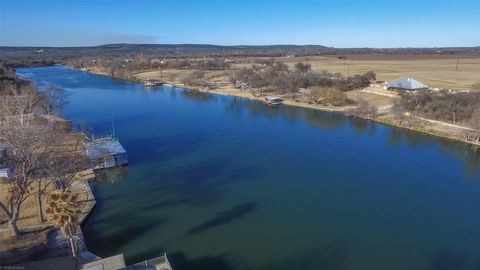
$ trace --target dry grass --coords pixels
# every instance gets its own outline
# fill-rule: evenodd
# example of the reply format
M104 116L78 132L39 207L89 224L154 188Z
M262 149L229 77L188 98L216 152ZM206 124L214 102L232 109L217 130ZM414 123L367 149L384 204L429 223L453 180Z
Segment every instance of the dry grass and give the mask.
M355 91L351 91L347 92L347 97L357 102L362 101L364 101L373 106L378 107L386 106L394 104L397 100L396 98L390 97L374 94L364 92L361 90L353 90Z
M459 56L459 62L458 71L456 71L457 58L452 58L452 56L439 56L435 57L431 55L427 56L417 55L386 55L382 56L376 55L369 56L365 55L362 56L346 56L348 59L338 59L338 56L315 57L303 58L282 58L289 66L293 67L296 62L304 61L310 63L314 71L319 71L326 70L332 73L340 72L347 75L360 74L372 70L377 74L377 80L384 81L388 81L401 76L409 76L425 83L433 88L470 89L473 84L480 82L480 56Z
M401 76L409 76L427 84L432 88L438 88L457 89L461 90L470 89L473 84L480 83L480 56L470 55L359 55L345 55L346 59L339 59L339 55L321 56L291 58L285 57L275 59L284 62L292 68L297 62L309 62L312 66L312 70L317 72L326 70L332 73L340 72L345 75L351 75L364 73L371 70L377 74L377 80L382 81L388 81ZM136 73L135 77L142 80L147 79L160 79L168 82L179 83L193 71L187 70L164 70L162 76L160 70L154 70ZM227 71L207 71L205 76L213 81L227 81L227 78L223 75ZM232 65L232 69L237 69L255 64L255 60L260 58L244 58L239 60L236 64ZM459 62L458 70L456 72L457 58Z
M47 222L40 223L37 218L38 216L37 212L36 195L36 186L35 183L32 187L33 193L26 200L23 204L21 210L19 219L17 223L20 230L26 227L40 225L48 225ZM0 186L0 199L5 202L5 199L8 195L8 185L3 182ZM85 181L90 178L92 177L85 172L89 172L89 170L78 172L76 179L80 181ZM88 198L88 194L82 190L81 193L79 190L79 200L81 203L80 207L84 207ZM6 223L7 219L6 215L2 212L0 212L0 229L4 229L8 228ZM54 186L50 185L47 189L47 193L54 191ZM46 204L46 196L43 196L42 200L44 207L44 211Z

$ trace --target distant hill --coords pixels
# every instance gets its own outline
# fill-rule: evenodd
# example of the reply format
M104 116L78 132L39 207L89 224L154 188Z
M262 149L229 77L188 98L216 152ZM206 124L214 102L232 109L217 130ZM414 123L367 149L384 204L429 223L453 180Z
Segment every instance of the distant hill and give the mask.
M211 55L238 54L252 54L250 55L267 54L271 55L280 54L297 54L316 53L334 49L319 45L268 45L262 46L250 45L228 46L201 44L108 44L99 46L85 47L0 47L0 51L8 54L13 53L17 54L34 52L39 53L57 52L66 53L95 54L102 53L112 55L131 53L136 53L141 51L147 54L172 54L176 55L203 54Z
M239 57L258 56L269 57L292 56L320 55L331 54L406 54L465 54L480 55L480 47L450 48L392 48L384 49L362 48L336 48L319 45L245 45L227 46L204 44L109 44L105 45L84 47L16 47L0 46L0 62L6 62L13 66L22 65L45 65L57 63L64 63L73 58L84 57L131 57L142 51L145 55L157 57L173 57L177 58L186 57Z

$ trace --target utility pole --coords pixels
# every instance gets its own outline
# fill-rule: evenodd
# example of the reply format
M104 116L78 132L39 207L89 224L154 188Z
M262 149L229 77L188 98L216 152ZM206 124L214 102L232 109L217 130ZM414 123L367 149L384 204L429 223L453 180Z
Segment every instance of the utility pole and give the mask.
M456 67L456 73L458 70L459 62L459 58L457 58Z

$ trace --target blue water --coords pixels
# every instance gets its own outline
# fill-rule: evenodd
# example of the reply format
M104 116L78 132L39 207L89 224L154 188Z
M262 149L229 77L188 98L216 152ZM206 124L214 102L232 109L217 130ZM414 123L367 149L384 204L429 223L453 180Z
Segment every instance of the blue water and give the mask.
M202 94L166 87L148 89L138 84L56 67L20 68L16 72L40 85L52 84L65 88L70 101L62 113L75 124L99 134L111 134L113 118L117 136L128 152L130 163L126 173L96 183L95 192L99 203L84 228L87 245L91 251L101 256L123 253L128 262L132 263L167 253L176 269L346 269L350 270L375 269L480 269L480 152L467 145L332 113L284 106L277 108L266 107L259 102L218 95Z

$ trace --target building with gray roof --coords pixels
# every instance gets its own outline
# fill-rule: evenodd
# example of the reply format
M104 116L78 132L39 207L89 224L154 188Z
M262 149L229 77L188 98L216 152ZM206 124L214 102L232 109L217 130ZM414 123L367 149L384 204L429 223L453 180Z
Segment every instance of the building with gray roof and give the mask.
M425 90L429 88L429 86L418 81L410 77L400 77L396 79L385 83L385 88L388 89L396 89L413 91L418 90Z
M86 142L86 155L90 160L92 164L93 169L100 169L111 168L128 164L127 153L119 141L113 138L101 138Z

